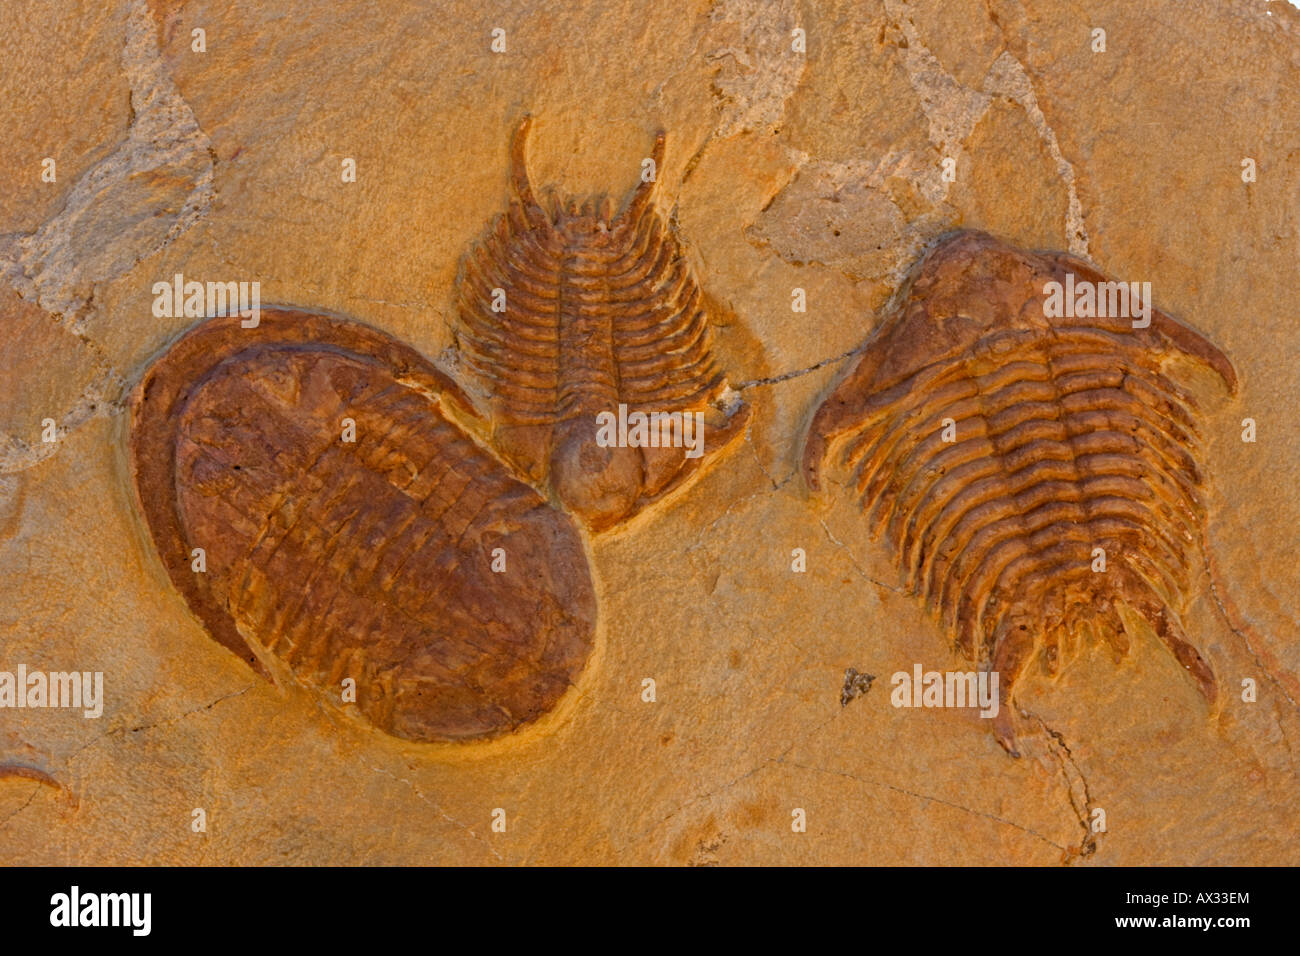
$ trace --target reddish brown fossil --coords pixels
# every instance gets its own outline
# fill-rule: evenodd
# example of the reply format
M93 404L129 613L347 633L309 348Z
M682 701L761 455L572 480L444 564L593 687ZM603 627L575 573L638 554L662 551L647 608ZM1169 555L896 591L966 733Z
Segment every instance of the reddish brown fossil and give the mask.
M1217 687L1211 668L1186 637L1179 619L1204 545L1204 511L1196 400L1178 362L1211 370L1231 392L1237 381L1229 359L1199 334L1153 308L1146 328L1127 316L1047 317L1048 283L1087 283L1118 292L1097 269L1071 255L1025 253L982 233L964 232L940 242L915 269L894 313L886 319L812 420L803 458L806 478L815 489L831 444L848 437L842 456L877 534L884 532L908 584L947 625L961 654L1000 674L1001 712L995 726L1003 746L1016 753L1010 696L1024 668L1038 649L1051 674L1085 630L1106 635L1121 655L1128 645L1120 604L1140 614L1213 702Z
M583 666L593 642L595 600L583 545L574 527L518 476L544 489L595 531L617 524L684 482L706 457L740 436L749 410L728 387L712 353L710 318L717 310L698 289L672 228L653 205L653 178L642 184L617 218L607 203L544 212L534 197L524 165L525 120L513 140L510 208L462 264L457 340L465 366L486 396L487 416L448 378L408 347L354 322L301 312L265 310L256 329L243 329L237 317L211 319L183 337L144 376L133 399L131 450L140 505L168 572L213 637L265 674L280 668L334 698L344 680L355 679L358 707L378 728L414 740L459 740L503 734L554 706ZM457 425L457 417L491 436L491 454ZM612 440L601 419L632 423ZM355 429L355 442L345 439L344 419ZM663 161L662 134L652 159Z
M470 407L456 385L414 351L378 331L341 319L295 311L263 310L258 328L244 329L237 316L210 319L184 336L149 368L133 394L130 448L138 501L167 572L213 637L262 673L281 670L337 701L345 678L355 680L357 707L374 725L393 735L419 741L468 740L506 733L550 710L580 672L593 644L595 600L583 544L572 524L474 442L444 411L445 402Z
M459 320L454 331L469 371L489 400L494 444L534 485L549 485L559 500L595 531L611 527L683 483L709 455L719 451L742 433L749 410L728 387L711 350L711 316L720 310L699 289L672 227L654 206L654 180L642 181L622 212L614 217L610 200L556 203L549 214L535 198L524 163L529 120L519 126L513 141L510 205L462 262L459 284ZM596 416L618 414L620 404L631 415L659 416L650 436L673 430L672 416L699 415L704 427L702 454L688 454L683 444L651 437L656 447L601 446ZM656 171L662 164L664 136L658 135L652 157Z

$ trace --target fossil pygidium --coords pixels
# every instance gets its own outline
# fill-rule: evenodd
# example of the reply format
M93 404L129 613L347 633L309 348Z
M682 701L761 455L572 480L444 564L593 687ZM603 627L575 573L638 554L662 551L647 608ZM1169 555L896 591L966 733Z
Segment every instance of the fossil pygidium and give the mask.
M1010 698L1017 679L1037 651L1052 675L1083 633L1106 636L1121 656L1129 646L1121 605L1142 616L1213 703L1217 686L1210 666L1186 638L1179 620L1204 543L1205 508L1192 368L1208 369L1232 392L1237 380L1229 359L1202 336L1159 311L1149 310L1149 325L1093 308L1063 317L1045 307L1051 283L1090 285L1118 301L1118 287L1083 261L1064 254L1028 254L981 233L965 232L942 241L917 267L890 315L813 418L804 454L805 475L815 489L831 444L846 437L842 456L877 535L884 532L907 583L945 623L962 655L1000 674L1001 711L994 726L1002 746L1017 754Z
M534 195L523 156L530 122L525 118L512 141L510 205L461 263L458 319L453 331L469 372L488 399L495 447L538 487L549 485L558 500L595 531L613 527L687 480L708 454L717 452L742 433L749 410L728 387L711 350L711 316L719 309L701 293L672 228L655 206L654 188L663 156L664 136L657 137L652 160L656 178L642 181L617 217L609 199L553 204L549 213ZM689 455L679 442L665 441L634 448L598 442L597 416L628 411L662 420L665 431L689 414L704 423L704 455Z
M355 680L356 705L375 726L395 736L420 741L468 740L507 733L551 708L583 667L592 645L596 609L585 549L572 523L479 446L444 411L447 403L470 407L456 385L413 350L364 325L301 311L264 310L257 329L241 328L238 316L210 319L185 335L149 368L133 394L130 449L139 504L169 576L214 638L264 674L278 670L338 701L343 680Z

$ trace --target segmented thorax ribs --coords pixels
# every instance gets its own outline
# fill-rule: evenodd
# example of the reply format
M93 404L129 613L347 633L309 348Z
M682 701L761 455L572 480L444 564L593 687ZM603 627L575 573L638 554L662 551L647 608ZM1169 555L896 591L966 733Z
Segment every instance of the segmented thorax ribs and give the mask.
M537 485L549 484L561 502L598 530L629 517L689 476L704 458L687 457L683 447L602 447L597 441L597 416L604 412L695 413L704 414L706 454L716 452L739 434L748 410L729 394L711 347L710 309L670 226L654 205L654 180L642 182L623 211L614 217L610 200L556 203L548 213L535 198L525 167L524 150L529 124L526 119L513 138L510 205L462 263L456 336L465 364L488 399L497 447ZM664 136L658 135L652 158L656 172L662 163Z
M1005 701L1036 648L1052 674L1083 627L1101 631L1123 652L1127 645L1120 603L1141 614L1213 701L1216 691L1213 673L1184 635L1179 617L1201 556L1205 516L1196 398L1174 369L1179 361L1202 364L1235 390L1235 375L1227 357L1197 333L1153 309L1148 328L1135 328L1133 315L1062 317L1046 309L1049 283L1109 283L1094 267L1066 255L1023 253L981 233L961 233L942 242L919 264L899 304L813 419L804 456L806 475L815 488L830 445L844 440L842 458L875 530L892 546L907 583L944 622L964 656L998 672ZM998 729L1011 750L1010 707Z

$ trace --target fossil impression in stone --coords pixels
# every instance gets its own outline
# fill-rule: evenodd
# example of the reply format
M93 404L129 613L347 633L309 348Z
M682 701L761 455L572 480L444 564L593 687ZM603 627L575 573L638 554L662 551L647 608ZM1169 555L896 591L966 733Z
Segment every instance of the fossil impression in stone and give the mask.
M642 181L621 213L614 217L610 199L563 203L552 199L549 213L534 196L523 156L530 122L526 118L516 131L511 150L510 204L461 263L455 340L476 390L487 396L494 447L537 487L549 487L555 498L593 530L603 530L625 520L682 483L705 461L741 434L749 409L728 386L711 350L711 317L718 309L699 289L673 230L654 204L654 188L663 155L664 136L657 137L653 155L654 178ZM619 445L601 437L598 416L619 421ZM634 426L650 420L638 437ZM623 421L632 425L623 441Z
M132 396L130 452L139 505L169 576L213 637L264 675L287 675L334 701L346 700L344 681L354 680L356 706L373 725L392 735L416 741L454 741L496 736L528 723L555 705L582 669L592 646L596 609L585 549L574 525L470 438L447 408L470 406L458 387L411 348L359 323L298 311L263 310L258 328L242 328L238 316L210 319L187 334L149 368Z
M1068 255L1024 253L982 233L964 232L942 241L917 266L890 314L813 418L802 462L814 489L832 445L844 439L840 464L849 471L876 536L884 533L908 585L946 625L962 655L999 675L1001 707L993 729L1008 752L1018 756L1011 705L1013 686L1037 651L1052 676L1082 637L1105 637L1122 657L1132 628L1123 609L1146 621L1213 704L1217 686L1211 668L1184 634L1179 615L1185 610L1191 573L1202 566L1205 512L1195 392L1236 391L1236 375L1227 357L1195 331L1151 308L1148 326L1118 314L1119 288L1087 263ZM1092 284L1110 317L1048 317L1049 282L1072 288Z

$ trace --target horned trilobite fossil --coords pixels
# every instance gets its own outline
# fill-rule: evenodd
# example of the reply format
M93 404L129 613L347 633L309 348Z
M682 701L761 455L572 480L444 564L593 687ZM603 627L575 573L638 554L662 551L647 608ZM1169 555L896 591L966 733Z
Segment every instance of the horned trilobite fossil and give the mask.
M684 482L699 466L704 441L714 453L737 436L749 411L727 387L710 350L709 309L647 184L637 190L622 215L558 209L548 217L534 199L522 161L527 120L514 137L511 206L462 269L458 334L465 366L488 395L486 413L452 379L408 347L355 321L292 310L264 309L256 328L245 328L237 316L210 319L188 333L148 369L133 394L130 447L138 502L168 574L212 636L264 675L286 674L337 701L350 678L360 712L385 733L417 741L464 741L508 733L551 709L579 675L594 643L596 602L584 544L572 521L538 492L543 488L594 531L608 528ZM602 414L627 422L637 413L650 423L644 442L602 442L597 423ZM500 290L504 311L491 310Z
M550 203L549 213L534 195L524 160L530 122L526 118L516 130L511 149L511 197L508 208L462 261L456 340L474 382L489 398L495 447L536 485L548 485L562 504L595 531L612 526L683 483L709 454L716 453L742 433L749 409L728 387L711 349L711 316L719 310L700 290L671 225L656 208L654 192L664 149L664 134L657 136L649 171L617 217L610 199ZM598 441L598 415L617 416L620 422L642 416L643 434L637 448ZM674 434L705 442L694 450Z
M1180 626L1192 575L1203 555L1205 511L1197 416L1200 406L1191 389L1198 365L1234 392L1237 378L1227 357L1199 334L1154 308L1137 321L1122 312L1121 288L1083 261L1067 255L1024 253L982 233L963 232L938 243L913 272L895 307L813 418L802 461L814 489L832 445L844 440L840 463L848 469L877 536L884 532L908 585L947 626L961 655L999 674L1001 708L993 729L1006 750L1018 756L1011 696L1017 680L1038 651L1048 672L1055 675L1069 650L1088 634L1108 638L1118 656L1127 652L1129 631L1121 606L1143 618L1213 704L1217 693L1214 673ZM1097 292L1092 308L1046 309L1051 294L1088 283Z

